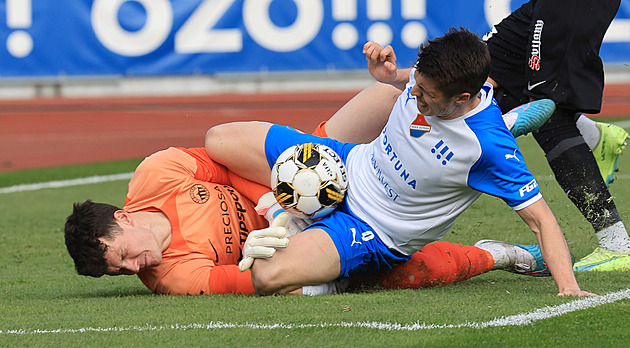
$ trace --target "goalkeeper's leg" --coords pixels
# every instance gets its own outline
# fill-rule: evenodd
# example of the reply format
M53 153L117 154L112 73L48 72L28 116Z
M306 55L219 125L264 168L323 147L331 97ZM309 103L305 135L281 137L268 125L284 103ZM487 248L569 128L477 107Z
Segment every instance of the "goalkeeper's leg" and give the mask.
M477 247L443 242L434 242L415 253L411 259L405 263L396 267L380 276L380 285L385 288L406 288L415 289L456 283L489 271L493 268L494 260L490 253Z

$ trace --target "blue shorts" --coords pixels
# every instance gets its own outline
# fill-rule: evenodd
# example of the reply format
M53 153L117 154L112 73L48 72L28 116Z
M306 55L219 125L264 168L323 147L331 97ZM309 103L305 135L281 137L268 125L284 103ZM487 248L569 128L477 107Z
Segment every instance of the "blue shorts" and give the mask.
M307 229L318 228L327 232L332 239L339 253L341 270L339 277L343 278L356 274L368 274L388 270L396 265L404 263L411 258L387 247L369 225L351 212L344 201L335 211L310 225ZM300 143L312 142L325 145L335 150L345 163L350 150L358 144L354 143L343 143L336 140L302 133L292 128L285 126L273 125L269 130L265 143L266 157L271 168L280 154L289 147Z
M311 142L325 145L333 149L341 158L345 164L349 151L358 143L345 143L329 138L320 137L313 135L303 133L291 127L278 125L273 125L268 131L265 142L265 152L270 169L275 163L277 158L283 151L292 146L303 143Z
M334 242L340 257L340 279L357 274L368 274L390 270L395 266L403 263L411 258L387 247L367 223L347 211L347 207L344 204L330 214L310 225L307 229L320 228L327 232Z

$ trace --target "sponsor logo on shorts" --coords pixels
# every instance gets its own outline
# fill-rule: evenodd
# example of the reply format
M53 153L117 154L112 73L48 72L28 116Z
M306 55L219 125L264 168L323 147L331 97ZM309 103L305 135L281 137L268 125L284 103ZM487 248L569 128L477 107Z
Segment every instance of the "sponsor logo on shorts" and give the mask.
M352 233L352 240L351 247L355 245L356 244L362 244L361 240L362 241L366 242L371 240L374 239L374 232L372 231L368 231L362 232L361 236L360 237L361 241L360 242L357 238L357 232L355 228L350 228L350 229Z
M541 46L542 34L544 23L542 20L537 20L534 28L532 40L531 45L531 55L528 64L530 69L536 71L540 71L541 59Z
M532 84L528 81L527 89L530 91L537 87L538 86L543 84L547 81L545 80Z
M198 204L202 204L206 203L209 199L209 193L206 187L200 184L196 184L191 187L190 192L191 199L196 203Z

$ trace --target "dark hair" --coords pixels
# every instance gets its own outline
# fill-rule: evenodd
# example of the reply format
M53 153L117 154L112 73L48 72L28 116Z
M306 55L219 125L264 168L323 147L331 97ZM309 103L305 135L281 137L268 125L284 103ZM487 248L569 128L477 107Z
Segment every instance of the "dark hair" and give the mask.
M448 98L462 93L470 93L472 97L477 94L489 76L491 59L487 46L478 36L467 29L461 28L450 28L448 32L441 37L433 39L420 46L416 66L418 72L434 80L440 89Z
M107 267L104 255L108 247L98 239L100 238L111 239L122 231L114 219L114 213L120 209L113 205L101 203L96 203L88 200L83 203L74 203L72 214L67 218L65 226L65 243L68 251L75 263L75 268L79 274L99 277L106 273Z

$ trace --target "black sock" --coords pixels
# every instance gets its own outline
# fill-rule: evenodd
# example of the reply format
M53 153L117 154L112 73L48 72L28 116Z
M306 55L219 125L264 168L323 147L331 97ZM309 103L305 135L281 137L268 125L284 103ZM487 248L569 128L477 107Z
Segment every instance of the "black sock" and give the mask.
M602 177L595 159L576 126L574 118L575 110L559 108L541 128L533 133L535 138L545 153L550 166L555 175L556 179L569 198L593 227L596 232L621 220L620 216Z

